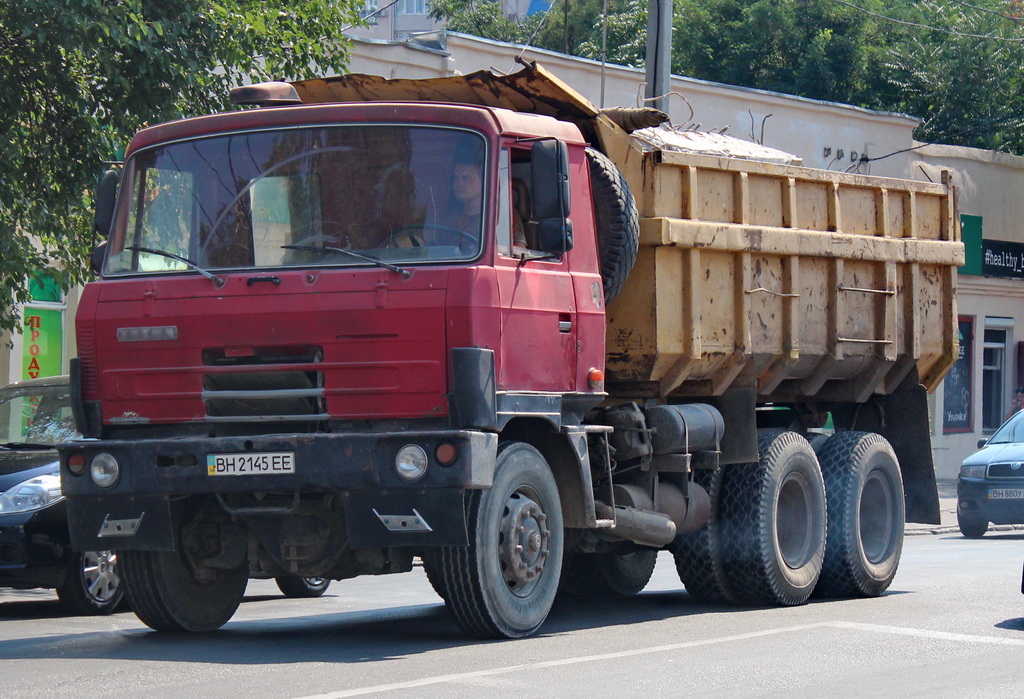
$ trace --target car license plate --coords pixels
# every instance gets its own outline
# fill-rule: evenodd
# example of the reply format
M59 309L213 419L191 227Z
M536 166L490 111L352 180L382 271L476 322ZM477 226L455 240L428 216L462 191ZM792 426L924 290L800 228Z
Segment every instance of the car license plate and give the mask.
M208 475L213 476L248 475L277 474L290 474L295 473L295 456L293 452L256 452L252 453L220 454L208 454L207 459Z
M989 491L989 499L1024 499L1024 488L991 488Z

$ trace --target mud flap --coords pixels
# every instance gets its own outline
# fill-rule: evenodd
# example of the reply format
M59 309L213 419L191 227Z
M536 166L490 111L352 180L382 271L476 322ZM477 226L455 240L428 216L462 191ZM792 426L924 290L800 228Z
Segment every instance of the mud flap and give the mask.
M174 550L174 538L169 499L163 497L153 496L92 497L77 496L68 501L68 518L72 548L76 551L117 550Z
M345 516L350 544L354 547L451 546L467 546L468 542L463 490L457 489L423 489L410 491L402 490L362 490L348 492L345 503Z
M893 394L886 396L877 396L860 406L844 406L832 412L837 425L847 429L875 432L886 438L892 446L900 466L905 493L906 521L936 525L941 523L935 471L931 446L926 390L919 382L916 370L912 370Z

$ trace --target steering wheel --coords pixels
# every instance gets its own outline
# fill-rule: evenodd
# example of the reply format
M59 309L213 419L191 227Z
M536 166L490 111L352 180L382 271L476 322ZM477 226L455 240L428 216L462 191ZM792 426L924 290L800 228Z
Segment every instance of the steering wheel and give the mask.
M410 243L411 247L427 247L426 236L428 232L435 241L440 233L454 236L462 241L467 241L475 245L478 241L478 235L457 228L436 224L416 223L406 225L390 235L385 243L385 247L410 247L405 245L400 245L401 241L406 240Z

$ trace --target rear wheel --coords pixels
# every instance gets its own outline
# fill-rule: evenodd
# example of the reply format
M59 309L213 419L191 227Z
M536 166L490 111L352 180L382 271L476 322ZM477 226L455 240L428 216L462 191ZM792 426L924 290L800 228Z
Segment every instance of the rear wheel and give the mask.
M247 584L248 573L245 567L229 570L209 570L201 581L186 566L177 551L126 551L121 554L122 573L133 610L146 625L158 631L209 631L223 626L232 616L240 603Z
M567 557L563 569L563 592L569 596L580 597L626 597L635 595L642 591L652 576L657 560L657 551L650 549L638 549L623 553L612 551L596 553L577 553Z
M731 602L736 600L727 585L722 563L722 543L720 537L720 524L719 511L723 470L698 469L693 474L694 483L701 486L708 492L711 502L711 512L707 523L697 531L677 537L671 546L678 575L691 597L700 602Z
M974 539L983 537L988 528L988 521L983 517L975 513L961 511L958 507L957 519L959 528L963 536Z
M826 536L826 502L824 485L818 462L808 442L796 432L764 431L758 437L759 462L727 466L720 501L721 532L723 549L723 567L728 587L740 603L793 606L806 602L817 582L821 572Z
M317 577L282 576L275 579L277 586L285 596L292 598L316 598L322 596L326 591L331 583L329 579Z
M819 457L826 488L829 518L827 539L822 573L815 595L830 597L862 596L873 597L882 594L891 583L900 561L904 536L905 508L901 473L896 457L888 441L878 434L852 431L835 433L822 447Z
M61 604L70 612L83 615L103 615L113 613L124 597L124 591L119 572L118 554L112 551L91 551L81 554L72 554L65 580L56 591Z
M557 592L561 570L564 536L559 496L553 476L543 456L532 446L518 442L508 442L499 446L493 483L490 489L471 491L468 496L467 519L470 541L467 547L447 547L440 549L440 567L447 593L446 602L459 626L468 633L485 638L517 638L531 635L539 628L548 615Z

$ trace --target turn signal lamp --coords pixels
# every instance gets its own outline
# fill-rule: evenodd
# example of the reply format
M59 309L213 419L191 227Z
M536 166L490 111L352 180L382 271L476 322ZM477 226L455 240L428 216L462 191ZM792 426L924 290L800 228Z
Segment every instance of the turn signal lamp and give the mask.
M80 476L85 473L87 466L87 461L84 453L80 452L77 452L72 454L68 457L67 464L68 469L73 475Z
M604 384L605 376L603 370L596 368L591 368L588 373L588 388L592 391L604 391Z

